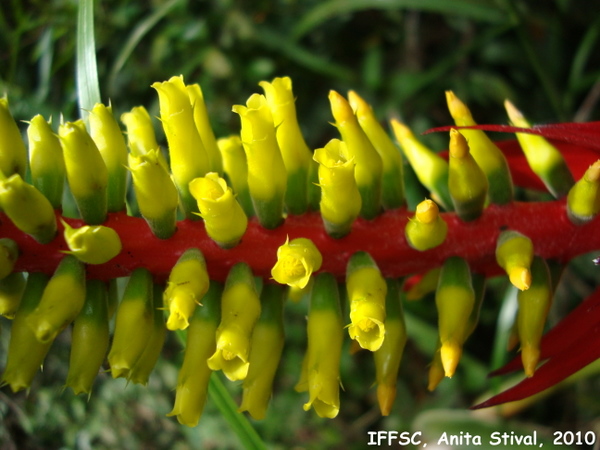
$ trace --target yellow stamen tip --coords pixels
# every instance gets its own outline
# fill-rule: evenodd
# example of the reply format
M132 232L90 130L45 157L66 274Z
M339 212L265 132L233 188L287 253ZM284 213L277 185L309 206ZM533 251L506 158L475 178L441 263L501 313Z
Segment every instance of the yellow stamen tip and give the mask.
M378 384L377 389L377 396L378 402L382 416L388 416L390 413L394 403L396 396L397 389L395 385Z
M442 344L440 351L441 355L442 364L444 371L446 377L450 378L454 375L462 354L462 348L458 343L449 341Z
M462 158L466 157L469 153L469 147L467 141L463 135L459 131L455 129L450 129L450 141L449 148L450 156L456 158Z
M429 199L427 199L417 205L416 210L416 217L420 222L425 223L432 223L438 218L439 214L439 209L436 203Z
M532 377L536 369L540 356L540 352L539 347L535 347L530 345L524 345L521 350L521 357L525 373L527 377Z
M509 278L512 284L517 288L522 291L529 289L531 285L531 274L530 270L526 267L516 267L511 270L509 274Z

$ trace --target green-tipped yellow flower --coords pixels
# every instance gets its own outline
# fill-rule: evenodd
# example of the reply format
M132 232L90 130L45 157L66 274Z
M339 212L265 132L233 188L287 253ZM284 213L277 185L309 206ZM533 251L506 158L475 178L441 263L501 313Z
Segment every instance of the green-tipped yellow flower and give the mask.
M215 136L211 126L207 109L201 87L197 84L187 85L187 91L192 105L194 122L199 134L208 157L208 166L210 171L216 172L221 176L223 173L223 164L221 155L217 145Z
M436 295L436 303L438 314L439 332L441 359L446 377L453 377L462 353L462 347L468 333L469 325L469 320L475 304L475 297L470 270L465 260L459 257L451 257L445 261L440 273Z
M303 407L306 412L312 407L320 417L333 418L337 416L340 406L339 392L340 384L339 370L343 338L343 328L337 283L332 274L322 273L316 276L311 298L307 325L308 349L303 363L301 379L294 389L299 392L309 391L309 400Z
M488 191L488 181L484 173L476 161L471 155L469 146L464 136L456 129L450 130L449 163L449 192L456 212L462 220L469 221L477 219L483 211Z
M0 98L0 172L7 176L18 174L24 179L27 163L27 151L20 132L16 123L10 112L7 96Z
M354 158L356 165L355 178L362 199L361 216L367 219L373 219L379 214L381 205L382 181L383 166L382 159L359 124L348 101L338 93L332 90L329 94L329 99L336 126L347 146L349 158Z
M15 264L19 255L19 249L15 241L7 238L0 238L0 280L3 279L12 273Z
M286 284L294 288L303 289L308 285L312 273L320 269L322 262L322 256L318 249L310 239L302 238L298 238L291 241L287 238L285 243L278 248L277 255L277 261L271 272L273 279L281 284Z
M248 169L248 185L256 214L262 226L266 228L276 228L282 221L283 205L287 182L287 172L276 137L276 133L272 115L265 96L254 93L247 101L246 106L240 105L234 105L232 110L240 116L241 122L241 138L247 159Z
M392 141L377 119L370 105L354 91L349 91L348 96L348 100L355 113L361 127L376 150L381 157L383 166L382 181L382 202L385 209L392 209L402 207L404 203L403 163L401 153Z
M107 306L107 292L106 285L100 280L89 280L86 286L86 295L84 307L75 320L72 332L72 341L68 374L67 375L66 386L71 387L75 394L85 393L90 394L95 379L106 356L109 343L109 328Z
M246 231L248 220L241 206L237 201L231 189L227 185L226 181L214 172L210 172L204 177L191 180L189 188L190 192L196 200L208 234L210 238L223 248L230 248L237 245Z
M531 268L531 285L529 289L525 291L518 291L517 298L519 306L517 316L517 322L518 332L521 348L521 356L525 373L529 377L533 376L540 356L540 342L543 334L547 316L552 300L553 291L548 266L542 258L535 256Z
M390 123L395 136L404 154L414 171L421 184L427 188L431 193L434 200L447 210L452 210L452 202L448 190L448 181L449 167L449 163L423 144L416 138L411 130L404 124L393 118Z
M506 204L512 201L513 197L513 185L511 176L506 159L501 151L482 130L463 129L461 132L469 143L470 151L478 165L485 174L489 183L489 198L491 203L500 204ZM449 111L457 126L473 126L478 124L473 119L470 111L466 105L451 91L446 91L446 98Z
M370 256L364 252L357 252L350 259L347 267L346 286L350 307L350 317L351 323L348 327L350 338L356 340L362 348L372 351L378 350L382 345L385 335L385 321L386 317L385 302L387 291L387 285L379 269Z
M163 298L165 307L169 312L169 317L167 323L168 330L186 329L189 324L189 320L197 306L201 301L209 286L209 280L206 268L206 264L201 251L195 248L190 248L183 253L171 271L165 292Z
M20 272L15 272L0 280L0 315L9 319L13 319L20 305L26 284L26 280L24 274Z
M98 225L105 221L107 209L107 196L108 172L103 159L95 143L87 132L83 120L68 122L59 126L59 136L63 151L68 183L82 218L87 223L91 225Z
M29 388L35 375L40 369L44 359L53 341L43 342L39 341L27 323L29 317L39 304L48 281L49 276L39 273L30 273L22 300L11 326L11 332L6 364L0 385L8 384L14 393Z
M158 360L163 347L166 336L166 329L163 311L163 296L161 286L155 284L153 288L153 327L151 335L147 344L143 352L130 371L128 379L134 383L141 384L145 386L148 382L150 375Z
M573 177L560 151L543 137L525 133L516 133L516 136L525 155L529 165L535 174L539 176L547 188L557 199L566 196L574 183ZM524 128L531 128L531 125L518 109L507 99L504 105L510 120L514 126Z
M66 327L73 322L84 306L86 285L85 267L78 259L70 255L64 255L54 274L45 289L42 298L36 308L29 316L27 320L29 325L40 342L51 342Z
M238 135L234 135L223 138L217 140L217 144L222 155L224 170L229 183L237 197L237 199L248 217L254 216L254 211L248 185L248 166L241 139Z
M167 416L177 416L179 423L193 428L197 425L202 413L207 395L209 380L212 372L207 363L208 358L214 353L216 346L215 336L220 316L220 305L222 285L211 281L209 289L203 300L204 304L202 308L197 308L192 318L188 329L184 357L178 376L175 402L173 410Z
M209 162L207 154L195 124L192 105L182 76L174 76L167 81L160 83L155 83L151 86L158 92L160 104L160 112L161 120L169 146L170 163L173 177L181 198L181 202L187 218L192 219L196 217L192 213L197 211L196 203L189 191L189 182L195 178L203 176L209 171Z
M266 284L263 288L261 295L261 315L253 330L252 337L252 345L249 358L249 371L243 383L243 397L239 412L248 411L253 418L257 420L264 419L272 392L272 386L284 345L283 311L284 291L280 285Z
M424 251L441 245L445 240L447 233L447 223L439 216L439 209L436 203L431 200L427 199L417 205L414 217L410 218L405 227L405 236L410 246L420 251Z
M238 263L232 267L227 278L221 304L221 321L216 333L216 351L208 360L208 366L213 370L222 370L226 377L232 381L245 379L248 373L252 331L261 311L260 301L250 267L244 263Z
M177 190L167 170L161 163L160 150L156 148L138 156L130 153L128 159L138 206L142 215L155 235L162 239L167 239L173 235L176 230L176 216L178 204L178 197Z
M330 236L338 238L348 234L351 230L352 224L360 213L362 202L355 178L355 159L349 156L346 143L333 138L324 148L316 149L313 157L319 164L318 174L321 191L320 211L327 232Z
M407 340L406 328L401 300L401 294L399 285L397 281L387 280L386 311L386 316L385 325L386 335L381 347L373 354L375 363L377 390L377 397L382 416L389 416L396 397L396 387L399 369L405 344Z
M152 335L153 327L153 291L152 276L148 270L143 268L134 270L127 284L120 304L117 311L113 341L108 356L108 360L113 378L123 377L129 378L131 370L143 353Z
M131 153L138 156L142 155L152 150L158 149L159 147L154 130L151 117L144 106L138 106L133 108L128 112L122 114L120 120L126 127L128 143Z
M533 243L530 238L514 230L506 230L499 235L496 248L496 259L499 266L503 268L509 277L511 283L521 291L529 289L531 282L531 275L530 268L534 255Z
M582 224L591 221L600 211L600 159L588 168L582 177L571 189L568 194L567 201L567 209L568 215L571 221L576 224Z
M5 179L0 172L0 206L6 215L9 217L16 227L25 233L30 235L37 241L43 244L48 243L53 240L56 235L57 230L56 219L52 206L46 197L33 186L23 181L19 174L14 174Z
M61 208L65 174L65 164L61 145L59 140L47 121L40 115L36 115L30 122L27 131L29 146L29 159L32 184L49 200L54 209Z
M73 255L83 262L89 264L104 264L119 254L122 248L120 237L114 229L103 226L85 226L78 228L71 228L63 219L62 221L64 228L64 238L69 250L64 252Z
M125 210L125 198L127 187L127 172L126 168L127 160L127 146L122 132L112 112L112 106L106 106L97 102L94 106L88 118L90 126L90 134L96 145L105 163L108 173L107 200L107 210L110 212L117 212Z
M267 102L271 111L276 130L276 135L288 176L286 194L286 205L289 212L293 214L301 214L305 212L307 207L307 194L309 169L312 162L312 154L302 135L297 119L294 95L292 91L292 80L288 77L275 78L271 83L263 81L258 84L264 89Z

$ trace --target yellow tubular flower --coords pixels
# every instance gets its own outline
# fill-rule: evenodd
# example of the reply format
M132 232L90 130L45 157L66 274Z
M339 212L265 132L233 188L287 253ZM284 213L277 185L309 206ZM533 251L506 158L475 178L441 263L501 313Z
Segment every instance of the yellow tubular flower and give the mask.
M19 249L15 241L7 238L0 238L0 280L3 279L12 273L15 264L19 255Z
M155 284L153 287L153 327L151 335L147 344L143 352L130 371L128 379L134 383L138 384L147 385L149 377L159 358L163 347L166 336L166 328L164 320L163 308L162 289L160 285Z
M219 320L221 295L223 288L219 283L211 282L209 289L204 298L204 306L195 310L188 329L183 362L179 370L174 408L167 416L177 416L179 423L193 428L197 425L202 413L207 395L209 380L212 372L207 363L208 358L214 353L216 346L215 335Z
M213 370L221 370L229 380L233 381L245 379L248 373L252 331L261 311L260 301L250 267L244 263L238 263L231 268L227 278L221 304L221 321L216 333L216 351L208 360L208 366Z
M340 406L339 392L340 384L340 377L339 370L343 340L343 328L337 283L332 274L322 273L316 277L314 286L311 296L307 325L308 347L302 366L302 377L294 389L299 392L309 391L309 400L303 407L306 412L312 407L319 417L333 418L337 416Z
M152 276L148 270L143 268L134 270L128 282L120 304L117 311L114 335L108 357L112 378L124 377L129 378L131 370L143 353L151 337L153 328L153 291Z
M549 269L545 261L541 258L536 256L533 261L531 268L532 276L532 282L530 288L525 291L518 291L517 298L519 306L517 314L517 323L518 335L521 346L521 356L525 373L527 377L533 376L540 356L540 342L543 334L547 316L552 300L553 293Z
M190 182L189 191L196 200L208 234L210 238L223 248L230 248L237 245L246 231L248 220L241 206L236 199L231 189L227 185L226 181L213 171L202 178L196 178Z
M217 145L215 136L211 126L208 113L201 88L197 83L186 87L192 105L194 122L208 156L208 166L210 171L216 172L221 176L223 173L223 164L221 155Z
M513 198L513 185L511 176L506 159L501 151L482 130L477 130L465 129L460 131L469 143L470 150L473 157L486 176L490 185L489 198L491 203L504 204L511 202ZM478 124L473 119L470 111L466 105L451 91L446 91L446 98L449 111L457 126L473 126Z
M445 262L440 273L436 295L436 306L438 311L439 337L441 345L440 354L443 367L446 376L451 378L454 374L462 353L462 347L468 333L469 325L469 319L475 305L475 297L470 270L465 260L459 257L450 257Z
M386 335L381 347L373 353L375 364L378 402L382 416L389 416L396 397L396 388L398 373L403 352L407 339L406 327L403 313L401 292L398 282L394 280L387 280L386 311L386 316L385 325Z
M55 213L48 199L33 186L23 181L19 174L14 174L5 179L0 172L0 206L16 227L25 233L31 235L38 243L46 244L52 241L56 235L57 229Z
M247 159L248 169L248 185L256 214L263 227L273 229L282 223L283 204L287 182L287 174L285 166L277 140L273 118L265 96L254 93L247 101L246 106L240 105L234 105L232 111L240 115L241 123L241 138Z
M150 152L156 151L157 160L167 173L169 172L169 167L157 141L151 118L144 106L136 106L131 111L122 114L120 120L126 127L128 145L132 155L138 157L146 154Z
M370 105L354 91L349 91L348 96L349 103L354 111L361 127L376 150L382 159L383 168L382 183L382 202L385 209L392 209L404 206L404 188L403 163L401 153L392 141L377 119Z
M448 162L423 144L416 138L411 130L404 124L393 118L390 123L395 136L404 154L414 171L421 184L427 188L431 193L436 202L440 203L445 210L452 210L452 202L448 190L448 181L449 167Z
M160 150L156 148L138 156L132 153L128 155L129 166L132 176L134 190L140 212L155 235L161 239L168 239L176 232L176 216L178 204L178 197L177 190L166 168L161 163Z
M29 273L27 283L23 297L12 323L6 364L0 385L8 384L14 393L29 388L35 375L40 369L47 353L53 341L43 342L39 341L27 323L29 316L36 308L41 300L44 289L48 282L49 277L41 273Z
M297 238L290 241L288 236L285 243L278 248L277 255L277 261L271 272L273 279L281 284L286 284L294 288L303 289L307 286L310 280L312 273L319 270L322 264L322 256L318 249L310 239L302 238Z
M347 100L338 93L332 90L329 94L329 99L336 126L343 140L347 144L349 158L354 158L356 163L355 178L362 199L361 216L367 219L373 219L379 214L381 203L383 162L381 157L377 152L365 133L360 126Z
M87 132L83 120L59 125L59 136L63 150L68 183L80 213L84 221L91 225L98 225L105 221L107 209L107 195L108 173L105 163L95 143Z
M100 280L89 280L86 287L86 297L84 307L75 320L72 331L72 341L68 374L67 375L66 386L72 388L75 394L85 393L90 394L95 379L106 356L109 343L109 328L107 308L107 292L106 285Z
M10 112L9 107L8 100L5 95L0 101L0 172L7 176L18 174L24 179L27 163L27 151L20 132L16 123Z
M292 89L292 80L288 77L275 78L271 83L263 81L258 84L263 88L275 124L277 141L280 148L288 176L286 194L286 206L291 214L301 214L305 212L307 207L307 194L309 169L312 162L312 153L305 141L299 126L296 113L295 98Z
M283 324L283 313L284 291L282 287L274 284L266 284L263 288L261 295L261 315L253 330L251 348L249 359L249 371L243 383L243 394L242 401L239 411L248 411L255 420L264 419L271 395L273 382L282 353L285 339Z
M450 195L457 214L464 221L469 221L477 219L483 211L488 191L488 181L484 173L470 153L470 149L464 136L456 129L450 130L449 163L449 177L448 182Z
M182 76L175 76L164 82L151 85L157 92L159 97L161 122L168 142L171 168L174 180L180 195L184 211L188 219L198 218L191 213L197 212L196 203L189 191L189 182L195 178L203 176L209 171L209 161L208 156L194 122L194 116L191 102Z
M420 251L424 251L441 245L445 240L447 233L447 223L439 216L439 207L431 200L427 199L417 205L414 217L410 218L405 227L405 236L410 246Z
M539 176L547 188L557 199L566 196L574 183L573 177L560 151L543 137L525 133L516 133L516 136L525 155L528 163L535 174ZM504 105L510 120L514 126L524 128L531 128L531 125L518 109L507 99Z
M569 191L567 199L567 210L569 219L574 223L578 225L586 223L592 220L600 211L600 159L588 168L582 177Z
M116 231L111 228L103 226L85 226L78 228L72 228L65 221L61 219L64 229L64 238L69 250L63 253L71 254L81 261L88 264L103 264L115 257L121 252L122 246L120 238Z
M253 216L254 212L248 186L248 166L241 139L238 135L233 135L228 137L222 138L217 140L217 144L222 156L223 161L224 171L235 194L247 217Z
M382 345L385 335L385 321L386 317L385 302L387 291L387 285L379 269L368 253L364 252L356 252L350 259L347 266L346 285L350 307L350 317L351 323L348 327L350 338L356 340L362 348L372 351L378 350Z
M65 255L61 261L45 289L42 298L37 307L29 316L27 320L28 324L40 342L44 343L53 341L61 331L73 322L84 306L86 285L85 266L72 255Z
M324 148L316 149L313 157L315 161L319 163L318 175L321 192L320 210L327 234L338 239L349 233L353 223L360 213L362 202L355 178L355 160L348 155L347 145L343 142L333 138Z
M529 289L531 282L531 275L530 268L534 255L534 249L531 239L516 231L510 230L506 230L501 233L498 238L495 252L498 265L504 269L513 285L521 291Z
M48 198L54 209L61 208L65 174L65 164L61 145L59 140L47 121L40 115L36 115L29 123L27 131L29 146L29 159L32 183L43 194Z
M186 329L189 324L189 319L207 291L209 286L209 280L206 268L206 264L201 251L195 248L190 248L183 253L171 271L163 297L165 308L169 310L169 317L167 323L168 330Z
M21 302L26 284L26 280L24 274L20 272L15 272L0 280L0 315L13 320Z
M127 187L127 172L126 168L127 160L127 146L122 132L113 114L111 105L106 106L97 102L89 115L90 134L98 149L105 163L108 173L107 202L107 210L110 212L117 212L125 210L125 198Z

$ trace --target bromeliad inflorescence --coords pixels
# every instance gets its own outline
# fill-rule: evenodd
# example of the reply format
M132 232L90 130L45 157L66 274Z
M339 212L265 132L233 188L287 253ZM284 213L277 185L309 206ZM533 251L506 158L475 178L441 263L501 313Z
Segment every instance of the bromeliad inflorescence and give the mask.
M13 321L2 381L16 391L29 388L56 336L71 326L72 346L67 384L76 393L90 393L94 378L104 363L112 375L145 385L162 349L167 330L186 330L184 360L178 376L173 414L185 425L196 426L202 413L211 372L221 370L229 380L244 380L240 410L259 420L265 416L285 339L285 299L300 301L307 296L307 350L295 389L309 392L305 407L324 417L336 417L340 408L340 361L346 332L358 347L373 353L379 406L383 415L391 413L401 358L407 335L402 303L434 289L439 328L438 345L429 370L429 389L455 374L466 341L477 325L487 277L505 273L519 291L514 343L519 342L523 361L510 363L506 370L523 367L528 378L522 386L490 400L485 405L521 398L568 376L600 356L600 346L576 347L581 338L599 340L592 321L569 320L543 338L545 320L557 280L551 280L547 260L556 268L582 252L600 248L596 216L600 209L600 162L571 163L570 153L560 154L562 143L545 140L510 102L505 105L524 152L514 152L515 144L500 144L510 158L478 128L465 104L450 91L445 95L456 126L450 129L448 157L426 148L406 125L394 120L390 123L400 150L376 118L370 106L353 90L345 97L332 90L328 98L339 137L311 151L301 135L290 78L259 83L266 95L255 94L232 110L241 118L241 133L216 140L199 85L186 85L182 76L151 85L158 93L168 152L159 147L150 115L141 105L120 117L127 131L127 141L109 106L95 105L87 125L82 121L60 123L57 135L42 116L35 116L28 125L29 157L5 98L0 100L0 313ZM402 154L431 198L417 199L414 212L407 205ZM515 185L539 189L539 178L557 200L542 202L515 202ZM564 133L587 156L599 143ZM577 334L556 350L547 345L577 328ZM115 278L129 277L121 299L117 298ZM64 180L75 205L62 204ZM550 370L561 356L567 358L558 375ZM112 339L107 323L116 316Z

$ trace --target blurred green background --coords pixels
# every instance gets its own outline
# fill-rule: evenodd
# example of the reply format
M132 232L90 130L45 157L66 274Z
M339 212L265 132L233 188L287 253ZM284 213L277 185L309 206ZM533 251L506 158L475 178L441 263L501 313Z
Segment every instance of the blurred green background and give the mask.
M427 0L239 1L225 0L188 1L96 0L95 19L98 69L103 102L111 101L117 115L141 103L158 116L158 99L150 84L182 73L188 83L201 83L216 134L221 137L239 130L239 118L231 112L231 105L244 103L253 92L260 92L257 82L288 74L293 79L300 122L309 146L318 148L336 135L326 95L331 88L344 94L352 88L370 102L381 119L400 117L418 132L452 123L445 105L444 90L452 89L468 104L479 123L506 123L502 102L508 97L535 123L600 120L600 17L596 1ZM286 311L287 343L267 420L252 423L269 448L365 448L368 430L474 430L480 432L535 429L552 437L552 430L598 430L600 380L593 376L552 394L515 416L490 425L479 416L468 415L466 408L485 391L498 387L484 376L508 357L504 349L514 294L504 278L490 282L479 329L467 344L458 374L451 380L445 380L433 394L426 391L427 367L436 341L436 316L432 297L406 305L410 338L402 365L396 402L391 417L380 418L372 385L374 372L369 356L365 352L342 358L342 412L332 421L301 410L306 396L294 392L305 344L304 305L290 305ZM171 410L180 355L179 343L171 337L147 389L100 376L90 400L61 391L67 368L69 335L63 333L28 395L0 389L0 444L5 448L175 448L239 448L241 444L210 400L199 426L191 430L164 416ZM4 0L0 6L0 93L7 93L16 120L28 120L36 114L74 120L79 117L74 71L77 0ZM590 292L599 279L588 255L575 261L566 270L549 320L553 325ZM4 361L10 325L1 321L0 366ZM429 135L423 139L438 150L445 147L445 136ZM242 386L228 383L237 400Z

